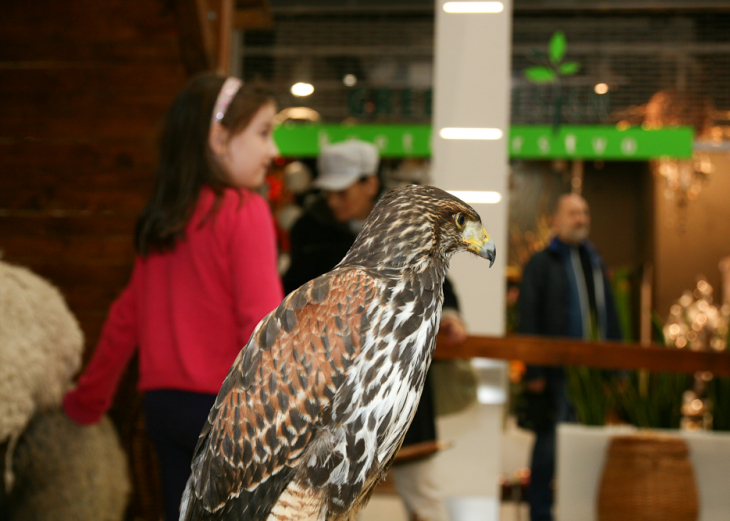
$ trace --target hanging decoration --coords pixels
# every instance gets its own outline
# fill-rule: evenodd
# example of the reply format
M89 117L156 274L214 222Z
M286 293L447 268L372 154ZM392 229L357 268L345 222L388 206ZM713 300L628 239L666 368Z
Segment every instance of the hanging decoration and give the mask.
M652 161L651 166L654 175L664 180L664 198L676 207L678 214L678 218L676 222L678 231L683 235L686 231L686 209L689 203L697 198L703 187L707 182L714 169L712 161L709 155L705 153L695 153L692 159L687 160L670 158L662 158Z

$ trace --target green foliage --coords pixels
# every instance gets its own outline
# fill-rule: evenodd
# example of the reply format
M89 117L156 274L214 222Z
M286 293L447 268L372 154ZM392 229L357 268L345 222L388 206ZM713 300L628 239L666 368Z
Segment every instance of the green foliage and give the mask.
M585 425L604 425L614 402L614 397L610 391L615 377L612 371L582 367L572 367L567 369L569 391L579 422Z
M578 72L580 67L578 63L570 61L572 62L565 62L559 65L558 70L561 75L565 76L572 75Z
M532 60L538 64L527 68L523 72L525 77L532 82L540 84L549 83L553 83L562 76L568 76L576 74L580 68L579 64L574 61L563 62L567 48L567 41L563 31L557 31L551 38L548 45L548 54L538 51L531 51Z
M616 403L618 415L635 426L643 428L652 428L675 429L679 428L681 417L681 408L683 401L683 393L693 387L693 379L690 375L674 373L657 373L640 370L629 373L624 383L615 388Z
M567 49L567 41L565 36L562 31L558 31L554 33L549 42L549 53L550 61L554 64L558 64L563 58Z
M651 319L652 323L651 327L652 337L652 341L661 345L666 345L666 340L663 331L664 325L664 321L658 313L653 309Z
M666 372L600 370L581 367L568 367L567 372L570 395L580 423L587 425L604 425L609 418L627 422L639 428L679 429L682 415L681 409L685 391L693 389L695 380L692 375ZM718 431L730 431L730 377L720 378L716 377L707 382L706 398L713 416L712 429ZM629 273L618 269L612 281L620 316L629 309ZM653 341L663 344L663 321L657 313L652 313L652 329Z
M552 82L556 79L557 75L551 68L542 66L533 66L535 67L530 67L524 70L525 76L531 81L538 83L548 83Z
M693 379L690 375L671 373L655 373L644 371L615 371L577 367L568 369L569 389L579 422L586 425L604 425L610 417L616 418L642 428L679 428L683 393L692 387ZM730 398L730 382L726 391Z
M530 81L537 84L552 84L553 98L553 128L556 135L562 122L562 109L563 95L561 91L561 77L573 75L579 71L579 64L575 62L563 62L567 49L567 41L565 35L562 31L558 31L553 34L548 44L548 55L535 51L531 52L532 59L537 65L526 68L523 72L524 76Z
M612 278L611 283L612 287L623 339L626 343L634 341L632 322L631 287L631 278L632 272L630 267L623 267L616 270Z
M726 377L721 378L715 377L707 384L707 400L711 403L713 418L713 430L720 431L730 431L730 378Z

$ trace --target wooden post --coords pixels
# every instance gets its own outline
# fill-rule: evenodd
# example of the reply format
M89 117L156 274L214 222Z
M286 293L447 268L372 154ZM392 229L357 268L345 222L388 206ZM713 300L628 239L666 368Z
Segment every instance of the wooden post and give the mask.
M206 70L214 71L225 75L230 74L231 41L234 21L234 0L181 0L177 5L176 10L179 32L181 36L181 49L182 57L189 75Z
M231 44L234 14L234 5L233 0L215 0L218 5L218 12L216 32L217 36L217 57L216 70L220 73L226 75L230 74Z

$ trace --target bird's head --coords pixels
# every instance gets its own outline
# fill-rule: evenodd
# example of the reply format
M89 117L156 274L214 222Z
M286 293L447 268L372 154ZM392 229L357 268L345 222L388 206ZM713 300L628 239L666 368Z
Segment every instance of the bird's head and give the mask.
M443 259L447 264L451 256L460 251L469 251L490 261L491 267L496 255L496 249L488 234L483 227L479 216L472 207L447 192L432 186L411 185L387 193L377 204L371 213L355 243L345 259L372 265L419 265L431 259Z
M447 255L452 255L460 251L469 251L490 261L490 268L493 264L496 256L495 245L481 223L480 217L472 207L455 197L450 196L454 200L444 205L444 210L440 213L438 223L442 235L441 240L442 246Z

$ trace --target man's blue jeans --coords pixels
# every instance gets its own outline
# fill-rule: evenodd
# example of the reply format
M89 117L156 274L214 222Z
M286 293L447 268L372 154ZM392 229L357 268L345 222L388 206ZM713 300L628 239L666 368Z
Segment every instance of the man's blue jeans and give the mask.
M555 428L547 431L536 434L532 455L530 483L528 491L528 501L530 508L530 521L552 521L551 509L553 502L553 492L552 483L555 472L556 434Z

